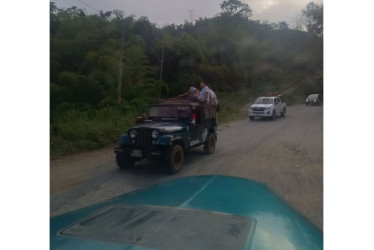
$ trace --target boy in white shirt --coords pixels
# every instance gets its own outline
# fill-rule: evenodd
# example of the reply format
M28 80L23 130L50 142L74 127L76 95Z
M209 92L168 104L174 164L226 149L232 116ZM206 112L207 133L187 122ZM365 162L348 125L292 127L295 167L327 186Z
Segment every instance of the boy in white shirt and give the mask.
M209 87L205 84L207 83L201 82L200 84L201 90L199 96L199 100L202 101L206 101L208 104L211 100L211 96Z

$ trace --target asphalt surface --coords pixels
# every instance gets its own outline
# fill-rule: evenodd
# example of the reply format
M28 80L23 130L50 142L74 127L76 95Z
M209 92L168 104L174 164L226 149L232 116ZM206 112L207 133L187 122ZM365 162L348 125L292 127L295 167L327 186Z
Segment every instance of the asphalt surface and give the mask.
M201 175L225 175L242 177L257 180L265 183L319 228L323 229L323 107L307 107L300 105L288 108L286 117L275 120L255 120L243 119L219 126L217 145L215 153L211 155L204 155L201 149L185 153L185 162L182 170L174 175L169 175L159 170L159 165L145 160L136 163L135 169L121 170L116 166L113 146L100 150L63 157L51 161L50 178L50 211L51 217L86 206L141 188L167 180L186 176Z

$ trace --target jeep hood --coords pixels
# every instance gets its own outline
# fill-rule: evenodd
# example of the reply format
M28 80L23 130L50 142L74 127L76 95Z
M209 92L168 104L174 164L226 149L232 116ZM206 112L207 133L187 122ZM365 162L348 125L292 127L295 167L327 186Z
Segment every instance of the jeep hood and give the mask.
M162 122L153 122L149 123L139 124L133 127L133 128L138 129L140 128L157 129L165 133L177 132L182 130L188 126L187 123L180 123Z

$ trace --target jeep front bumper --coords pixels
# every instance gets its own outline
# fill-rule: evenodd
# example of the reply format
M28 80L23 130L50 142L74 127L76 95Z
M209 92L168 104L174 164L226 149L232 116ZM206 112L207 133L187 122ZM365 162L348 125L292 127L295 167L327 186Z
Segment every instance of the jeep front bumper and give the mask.
M119 154L125 154L131 157L138 158L138 159L145 158L158 158L163 157L164 153L165 150L163 150L160 148L149 149L135 148L115 148L114 151L114 153Z

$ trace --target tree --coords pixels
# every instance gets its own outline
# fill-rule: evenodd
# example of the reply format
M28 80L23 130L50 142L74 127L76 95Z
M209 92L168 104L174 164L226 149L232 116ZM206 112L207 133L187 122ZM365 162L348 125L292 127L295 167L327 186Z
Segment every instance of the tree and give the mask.
M57 26L58 24L57 16L56 16L59 10L55 4L55 2L50 2L50 31L51 33L55 33L58 28Z
M108 20L112 14L112 11L108 11L104 13L103 11L100 11L99 14L101 18L106 19Z
M50 2L50 15L51 17L55 15L58 11L59 10L56 5L55 2Z
M278 24L278 29L280 29L284 30L288 29L288 24L284 21L280 22Z
M113 13L116 19L120 20L124 19L125 14L124 11L116 9L113 11Z
M248 4L244 3L239 0L226 0L222 2L220 6L222 10L222 14L224 15L233 16L239 16L243 18L248 19L252 16L252 11Z
M244 88L267 89L280 85L288 86L291 82L295 83L312 76L323 74L323 42L320 37L288 28L287 22L272 24L248 19L252 12L247 4L242 0L222 0L222 13L212 18L201 18L193 24L169 25L161 28L154 24L146 17L135 18L124 14L122 10L114 10L111 14L102 10L101 15L84 14L76 7L65 9L59 9L51 2L51 18L50 49L50 77L54 87L53 102L54 108L63 102L77 103L83 101L95 105L102 98L118 98L118 103L125 98L127 103L135 99L177 95L185 91L191 81L196 82L207 80L216 91L239 90ZM305 19L321 8L310 3L303 12ZM74 77L67 78L63 72L73 73ZM81 100L73 93L81 94L85 97ZM294 72L298 72L298 81L294 77ZM98 96L90 94L98 90Z
M310 33L314 34L320 37L323 36L323 5L316 4L313 2L311 2L307 4L306 8L301 11L301 16L297 17L296 24L296 29L309 32Z

